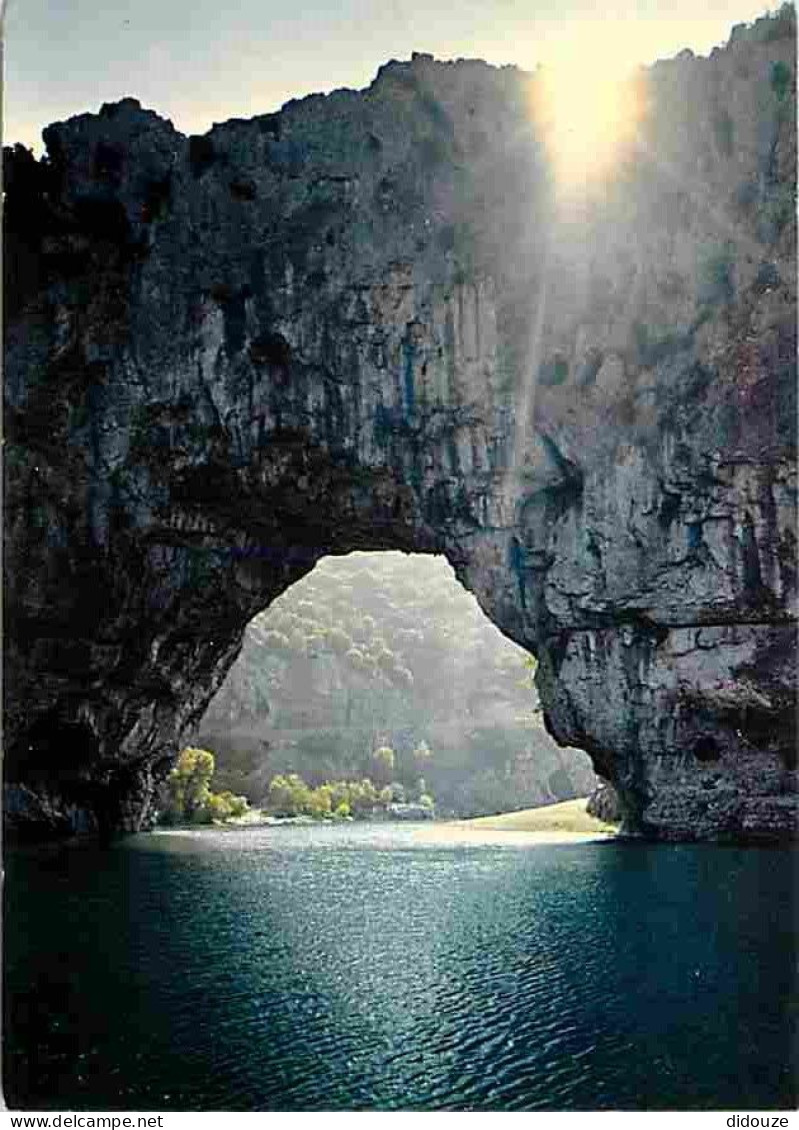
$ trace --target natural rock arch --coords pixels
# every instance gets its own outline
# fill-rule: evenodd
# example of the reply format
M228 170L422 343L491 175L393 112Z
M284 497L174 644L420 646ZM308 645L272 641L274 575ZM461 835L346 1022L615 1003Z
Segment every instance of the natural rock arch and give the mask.
M648 73L649 113L634 155L619 169L612 190L564 222L527 104L531 80L514 69L417 57L383 67L370 89L290 102L280 113L217 126L203 138L187 138L132 99L48 128L45 162L19 149L7 156L6 543L6 726L9 811L47 822L54 812L92 812L108 827L135 829L146 819L153 785L234 659L246 621L327 553L386 548L444 553L500 629L539 655L539 686L548 726L559 740L589 750L600 773L617 785L631 829L665 837L782 837L794 830L793 707L795 360L795 214L784 206L796 184L793 103L762 87L775 60L792 64L794 21L784 14L705 60L681 57ZM93 752L77 766L32 775L43 716L51 750L59 725ZM738 146L707 144L722 109ZM694 757L698 739L712 732L717 758Z

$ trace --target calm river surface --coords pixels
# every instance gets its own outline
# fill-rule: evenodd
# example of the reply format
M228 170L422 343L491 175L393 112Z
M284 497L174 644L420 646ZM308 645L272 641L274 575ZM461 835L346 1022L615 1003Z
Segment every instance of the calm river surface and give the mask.
M10 1107L72 1109L199 1110L434 1110L727 1109L788 1107L796 1104L795 869L788 851L595 843L540 845L521 837L449 840L410 826L373 825L216 831L136 837L113 848L19 849L6 853L4 1090Z

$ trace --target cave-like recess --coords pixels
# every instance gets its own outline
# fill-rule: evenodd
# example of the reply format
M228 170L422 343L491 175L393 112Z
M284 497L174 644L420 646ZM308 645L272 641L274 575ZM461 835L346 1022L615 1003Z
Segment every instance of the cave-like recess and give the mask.
M132 830L147 825L154 787L234 660L246 622L325 554L384 549L443 553L501 631L538 656L538 688L551 734L586 751L619 792L630 831L661 838L780 840L796 832L795 697L796 167L794 17L788 9L736 34L706 60L682 55L645 73L646 109L638 135L604 190L577 212L565 212L529 108L530 76L477 62L439 63L424 55L385 65L369 88L292 101L279 113L219 125L191 139L131 98L47 128L43 161L18 148L6 154L4 678L7 828Z

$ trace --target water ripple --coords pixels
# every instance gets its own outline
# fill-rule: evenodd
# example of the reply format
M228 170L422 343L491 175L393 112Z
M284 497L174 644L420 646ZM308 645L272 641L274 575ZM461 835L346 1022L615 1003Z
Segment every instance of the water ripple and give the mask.
M796 1021L788 1003L795 988L792 871L786 854L583 844L535 847L514 841L459 844L418 840L412 828L349 828L253 830L141 838L103 857L86 852L56 866L24 851L9 858L6 949L7 1089L23 1105L101 1109L338 1110L739 1109L791 1107L796 1101L791 1051ZM749 905L768 912L740 915Z

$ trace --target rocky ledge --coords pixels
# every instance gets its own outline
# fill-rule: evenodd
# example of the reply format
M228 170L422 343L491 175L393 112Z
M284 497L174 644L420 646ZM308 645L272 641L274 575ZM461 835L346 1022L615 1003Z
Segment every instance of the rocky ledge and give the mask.
M132 98L47 128L42 161L19 147L6 153L5 649L6 828L132 830L147 825L155 786L235 659L246 622L325 554L385 548L444 553L502 631L539 656L538 684L548 729L560 742L585 748L618 795L628 831L652 837L778 841L797 830L795 738L796 141L793 9L733 33L707 60L686 53L643 74L639 132L602 193L567 208L552 175L548 138L529 111L538 79L470 60L443 64L423 55L384 66L370 88L292 101L278 113L216 125L206 136L186 137Z

